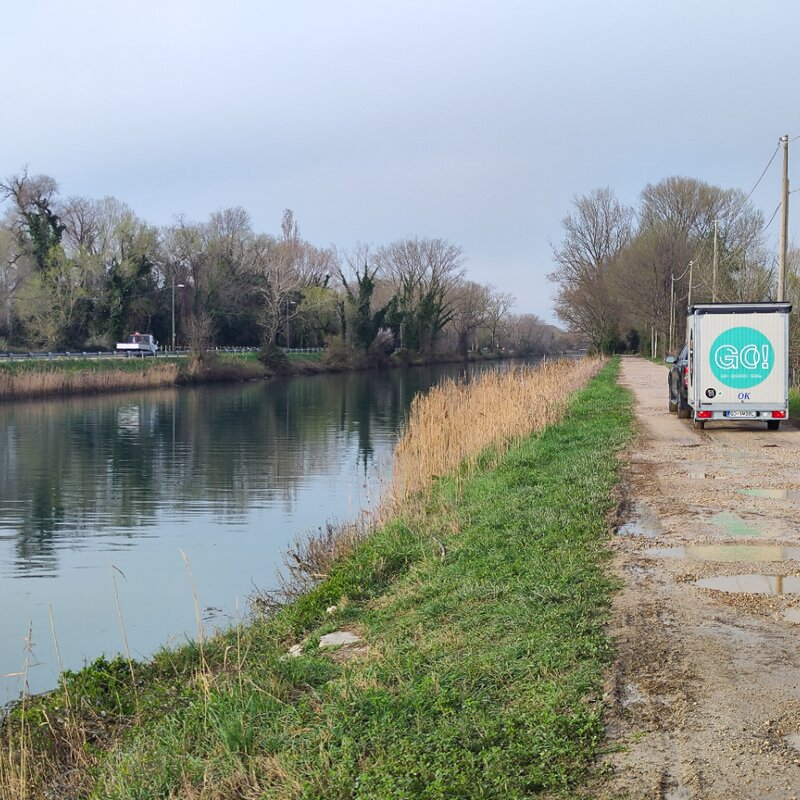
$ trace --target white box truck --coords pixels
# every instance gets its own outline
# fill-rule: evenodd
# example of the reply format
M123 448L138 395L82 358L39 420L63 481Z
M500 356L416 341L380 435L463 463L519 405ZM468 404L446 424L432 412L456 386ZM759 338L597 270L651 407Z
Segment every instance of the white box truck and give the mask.
M155 356L159 348L156 339L150 334L144 334L137 332L130 335L126 342L121 342L116 344L116 351L124 354L127 356Z
M788 365L789 318L792 304L784 302L718 303L693 305L688 311L686 337L688 350L687 399L695 426L703 429L706 421L765 421L769 429L774 430L788 417L789 376Z

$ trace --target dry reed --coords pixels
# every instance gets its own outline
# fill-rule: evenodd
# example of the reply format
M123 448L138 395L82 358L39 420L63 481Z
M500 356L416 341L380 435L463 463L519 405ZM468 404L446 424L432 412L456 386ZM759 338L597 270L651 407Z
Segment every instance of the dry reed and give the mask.
M542 363L538 366L514 368L506 372L488 372L470 383L447 381L416 397L412 403L405 431L395 450L392 478L392 505L404 502L408 497L428 488L435 477L455 472L464 463L470 464L490 446L502 453L517 440L560 420L566 411L572 393L596 374L602 363L602 359L584 359L580 361L558 361Z
M416 506L412 498L427 490L435 477L456 472L464 464L472 464L491 446L499 456L516 441L560 420L566 412L572 393L587 384L605 362L597 359L567 360L543 363L535 367L513 368L505 372L488 372L469 383L448 381L415 398L410 409L405 431L395 450L391 483L377 507L372 512L363 512L354 524L327 524L324 528L298 536L284 556L277 589L271 591L257 590L251 598L255 607L267 615L307 592L327 576L335 563L345 558L382 523L393 517L414 517ZM441 556L445 547L436 540Z
M115 370L95 371L76 371L46 370L14 374L0 371L0 400L10 400L37 397L122 391L161 387L174 385L178 376L179 366L175 363L154 365L140 371Z

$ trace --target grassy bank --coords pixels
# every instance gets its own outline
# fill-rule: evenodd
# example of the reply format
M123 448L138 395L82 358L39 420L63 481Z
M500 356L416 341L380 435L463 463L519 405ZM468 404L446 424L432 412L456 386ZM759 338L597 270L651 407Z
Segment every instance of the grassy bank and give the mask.
M518 798L546 794L568 797L584 777L602 741L601 681L611 651L603 630L612 585L604 567L610 492L618 477L617 454L631 436L630 397L616 385L613 363L573 398L563 421L520 439L513 432L477 454L462 454L458 468L441 474L395 508L395 515L367 538L341 551L318 584L273 615L175 652L160 653L150 664L102 661L79 673L65 676L63 690L18 708L5 728L0 760L0 797L49 796L111 798ZM361 636L360 644L330 653L318 647L321 635L343 629ZM481 420L472 410L467 419L474 427L495 428L492 418ZM566 373L551 372L548 385L567 387ZM299 657L286 657L290 645L299 645Z

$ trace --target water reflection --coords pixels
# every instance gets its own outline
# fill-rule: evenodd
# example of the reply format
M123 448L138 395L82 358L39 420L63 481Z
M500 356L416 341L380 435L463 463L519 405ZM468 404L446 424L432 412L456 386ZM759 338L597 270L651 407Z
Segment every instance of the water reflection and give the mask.
M0 450L4 479L0 494L0 530L5 538L13 534L15 557L12 564L2 563L3 570L51 576L57 572L58 540L70 540L74 545L108 531L136 536L146 530L164 508L169 515L205 514L222 525L243 521L254 504L279 505L289 511L298 498L298 488L355 452L355 465L365 477L375 462L376 445L384 451L401 425L410 396L431 383L431 371L309 378L272 384L157 391L134 396L96 398L0 407Z
M127 631L138 654L147 655L172 635L193 634L193 606L179 550L188 554L204 607L214 607L217 617L235 617L236 602L256 586L272 582L281 551L297 532L316 527L328 519L350 519L377 495L382 474L388 475L389 458L412 396L444 378L463 374L463 365L293 379L280 382L153 391L136 394L0 405L0 598L4 619L0 634L0 675L17 671L22 661L22 641L32 620L41 669L30 678L32 687L44 688L56 681L47 607L52 603L66 665L73 668L103 652L114 653L121 649L111 584L111 564L126 575L119 580Z

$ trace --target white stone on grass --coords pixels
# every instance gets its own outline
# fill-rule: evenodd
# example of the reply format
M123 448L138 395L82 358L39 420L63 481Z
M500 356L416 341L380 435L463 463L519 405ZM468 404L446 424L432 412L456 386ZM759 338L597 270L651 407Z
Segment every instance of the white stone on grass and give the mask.
M338 631L324 635L320 639L319 648L333 647L358 643L363 640L357 635L348 631Z

